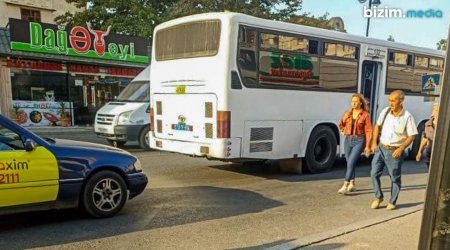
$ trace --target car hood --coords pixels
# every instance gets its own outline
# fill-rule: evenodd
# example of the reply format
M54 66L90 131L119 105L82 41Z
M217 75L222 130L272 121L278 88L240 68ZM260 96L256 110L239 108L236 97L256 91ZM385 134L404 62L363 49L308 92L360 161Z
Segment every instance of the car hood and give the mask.
M63 139L51 138L54 142L55 147L56 146L66 146L82 148L87 149L85 148L96 149L100 149L110 151L118 152L127 154L131 154L130 153L124 150L117 148L101 144L87 142L71 140Z

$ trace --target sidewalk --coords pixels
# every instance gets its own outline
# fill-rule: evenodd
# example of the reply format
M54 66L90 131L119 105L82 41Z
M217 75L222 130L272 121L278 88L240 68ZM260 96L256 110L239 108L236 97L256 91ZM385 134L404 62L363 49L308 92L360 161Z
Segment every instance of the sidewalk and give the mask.
M326 240L300 249L311 250L351 249L363 249L410 250L417 249L419 240L420 228L422 216L422 210L410 214L378 224L364 228L354 232Z
M269 248L271 250L303 249L308 250L354 249L371 249L402 250L417 249L418 245L423 208L422 204L405 209L394 210L390 216L386 217L385 216L360 222L340 228L307 237L303 239L289 242Z

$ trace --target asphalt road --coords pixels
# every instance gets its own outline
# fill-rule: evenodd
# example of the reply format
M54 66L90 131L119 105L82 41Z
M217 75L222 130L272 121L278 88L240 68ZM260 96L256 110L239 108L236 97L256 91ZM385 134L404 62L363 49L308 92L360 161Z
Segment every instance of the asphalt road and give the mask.
M351 195L341 196L335 193L342 183L345 170L344 161L337 161L334 170L328 173L315 175L293 175L280 173L275 169L265 165L238 165L170 153L154 151L143 151L132 145L126 148L141 159L145 172L150 176L149 185L143 194L129 201L117 217L106 219L91 219L78 210L70 210L35 212L0 216L0 249L44 248L73 249L101 248L116 249L132 248L139 249L260 249L273 246L338 228L372 218L387 216L391 212L384 209L374 210L370 209L370 202L373 197L369 175L370 160L361 159L357 173L357 191ZM398 209L405 209L423 203L427 171L424 164L409 161L404 165L403 187L398 203ZM385 176L382 180L386 198L389 198L390 180Z

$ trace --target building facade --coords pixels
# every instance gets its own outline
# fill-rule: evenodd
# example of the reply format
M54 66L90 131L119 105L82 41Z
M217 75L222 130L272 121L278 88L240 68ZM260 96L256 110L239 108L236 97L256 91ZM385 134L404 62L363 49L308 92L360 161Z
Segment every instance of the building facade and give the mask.
M57 16L62 15L67 12L73 13L84 10L84 8L80 9L75 7L64 0L0 0L0 27L6 27L10 18L54 24L54 20Z
M148 65L149 46L148 39L140 37L110 34L110 27L106 31L94 30L88 25L72 27L59 26L34 19L20 18L9 18L5 28L0 28L0 109L2 114L20 117L19 123L25 126L60 125L63 117L69 117L71 125L92 124L96 110L108 101L114 99L133 77ZM5 0L0 3L12 7L22 8L25 3L37 5L42 4L34 9L47 10L56 7L54 3L63 4L64 0L52 1L39 1L21 0L19 4L12 4L13 0ZM48 15L41 12L41 20Z

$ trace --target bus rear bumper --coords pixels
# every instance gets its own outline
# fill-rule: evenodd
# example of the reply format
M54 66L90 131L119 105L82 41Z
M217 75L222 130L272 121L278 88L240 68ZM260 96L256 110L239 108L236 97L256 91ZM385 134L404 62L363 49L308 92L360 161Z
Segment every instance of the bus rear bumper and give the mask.
M206 143L182 141L171 140L156 138L151 134L150 141L150 146L151 148L165 151L181 153L183 154L202 157L213 158L226 160L229 159L241 158L241 138L212 139L210 143Z

